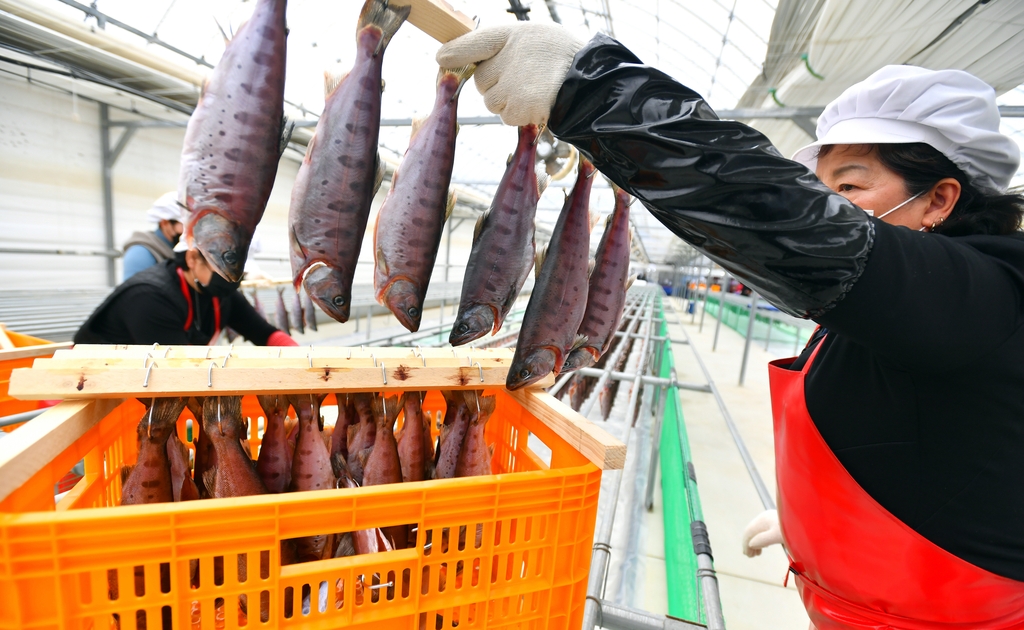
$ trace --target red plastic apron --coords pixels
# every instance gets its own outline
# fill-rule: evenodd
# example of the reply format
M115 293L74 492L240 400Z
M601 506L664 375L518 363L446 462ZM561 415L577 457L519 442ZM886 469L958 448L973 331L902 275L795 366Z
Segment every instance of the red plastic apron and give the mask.
M783 538L799 591L813 625L818 630L878 629L921 630L1024 630L1024 583L998 576L954 556L918 534L878 504L851 477L821 437L806 408L804 380L821 346L821 341L801 372L785 369L794 359L771 362L769 369L774 425L779 516Z

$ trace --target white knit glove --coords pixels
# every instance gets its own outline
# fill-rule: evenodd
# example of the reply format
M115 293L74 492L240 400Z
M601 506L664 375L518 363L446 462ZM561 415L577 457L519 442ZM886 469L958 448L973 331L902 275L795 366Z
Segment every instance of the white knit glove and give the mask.
M763 548L775 544L779 544L783 542L777 510L766 510L754 518L746 527L743 534L743 553L750 558L760 555Z
M558 92L575 55L584 44L559 25L520 22L512 25L483 28L457 38L445 44L439 49L436 58L441 68L455 68L478 63L474 76L477 89L484 97L485 104L490 111L500 116L505 124L512 126L539 125L546 123Z

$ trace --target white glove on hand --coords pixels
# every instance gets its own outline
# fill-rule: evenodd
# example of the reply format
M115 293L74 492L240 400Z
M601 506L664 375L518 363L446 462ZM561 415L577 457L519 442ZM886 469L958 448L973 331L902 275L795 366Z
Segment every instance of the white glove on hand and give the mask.
M505 124L512 126L541 125L546 123L558 92L576 54L584 44L558 25L522 22L512 25L483 28L457 38L443 45L435 57L441 68L455 68L478 63L474 76L477 89L484 97L485 104L490 111L500 116Z
M783 542L777 510L766 510L754 518L746 527L743 534L743 553L750 558L760 555L763 548L775 544L779 544Z

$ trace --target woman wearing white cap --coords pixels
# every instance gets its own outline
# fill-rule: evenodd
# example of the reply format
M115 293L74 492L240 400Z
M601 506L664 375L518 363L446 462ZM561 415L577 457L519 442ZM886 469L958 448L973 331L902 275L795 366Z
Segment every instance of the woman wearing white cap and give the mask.
M519 24L476 31L446 44L437 55L443 68L479 62L475 79L488 107L509 124L547 123L554 135L577 146L608 177L641 200L660 221L785 311L822 324L802 356L771 366L780 529L801 596L816 629L1024 629L1024 237L1019 233L1024 199L1004 193L1019 163L1019 149L999 131L993 89L964 72L888 66L842 95L820 117L817 142L788 161L758 132L738 122L720 121L699 95L641 61L615 41L600 34L584 46L556 25Z
M123 267L123 280L126 280L135 274L151 266L173 258L173 249L177 244L183 232L182 209L178 201L177 191L171 191L160 196L147 212L148 219L157 226L155 230L146 232L135 231L124 244Z

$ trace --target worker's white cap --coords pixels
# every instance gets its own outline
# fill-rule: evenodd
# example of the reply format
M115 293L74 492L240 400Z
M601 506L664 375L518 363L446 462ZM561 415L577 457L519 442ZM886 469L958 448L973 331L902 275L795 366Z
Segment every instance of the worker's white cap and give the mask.
M993 88L975 76L960 70L931 70L907 65L888 65L849 88L826 107L817 122L817 141L798 150L792 157L812 170L816 170L818 150L823 145L862 144L925 143L942 153L964 172L975 186L988 192L1005 192L1020 163L1020 149L1013 140L999 132L1000 117Z
M162 220L167 220L183 222L182 213L182 208L178 201L178 193L174 191L161 195L153 204L147 212L148 219L154 223L158 223Z

